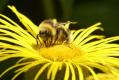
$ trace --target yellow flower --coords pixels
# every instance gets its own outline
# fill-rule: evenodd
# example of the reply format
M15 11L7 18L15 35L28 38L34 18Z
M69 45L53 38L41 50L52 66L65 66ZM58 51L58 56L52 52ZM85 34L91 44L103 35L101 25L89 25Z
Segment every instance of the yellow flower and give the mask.
M16 69L14 73L15 73L11 80L15 80L21 73L27 72L37 66L39 66L37 72L36 72L33 80L40 80L40 79L44 73L45 77L46 75L45 80L85 80L87 77L92 76L94 80L99 80L98 74L100 73L104 73L112 75L119 77L119 71L118 73L119 65L119 59L117 58L119 55L119 44L114 43L114 41L118 41L119 40L119 36L112 37L108 38L105 38L105 36L91 34L95 31L99 29L100 30L104 30L100 27L97 27L102 23L97 23L86 29L72 30L71 31L70 42L65 44L61 41L57 42L57 44L53 44L53 46L49 46L49 44L53 41L50 41L47 43L44 42L43 38L42 38L38 36L39 30L40 29L42 29L36 25L25 16L17 11L15 7L13 6L9 6L9 7L16 15L22 24L23 28L5 15L0 14L0 61L4 61L8 59L19 57L20 59L14 65L10 67L0 74L0 77L2 77L11 70L15 68ZM70 22L67 23L61 26L68 28L70 23ZM57 23L57 21L53 19L54 23ZM45 46L48 44L48 47Z

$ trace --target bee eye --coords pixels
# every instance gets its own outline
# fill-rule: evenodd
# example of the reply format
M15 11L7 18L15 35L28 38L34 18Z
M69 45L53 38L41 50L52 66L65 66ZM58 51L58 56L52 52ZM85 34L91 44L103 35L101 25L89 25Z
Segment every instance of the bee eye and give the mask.
M43 31L40 31L39 33L40 37L47 37L51 35L51 33L47 30Z

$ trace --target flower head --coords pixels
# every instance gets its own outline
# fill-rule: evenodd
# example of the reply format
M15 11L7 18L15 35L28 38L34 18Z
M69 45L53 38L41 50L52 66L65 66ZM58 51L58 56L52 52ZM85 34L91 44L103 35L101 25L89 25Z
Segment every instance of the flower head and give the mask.
M39 25L39 27L36 25L25 16L19 12L18 12L14 6L9 6L9 7L16 15L22 24L23 24L24 28L23 28L5 15L0 14L0 49L0 61L4 61L8 59L15 58L19 57L20 59L14 65L10 67L0 74L0 78L1 77L11 70L15 68L15 74L11 80L14 80L21 74L28 71L36 66L40 66L39 67L33 79L33 80L37 80L41 78L40 76L44 74L46 75L45 79L52 80L85 80L87 77L92 76L94 80L99 80L98 74L100 73L104 73L113 75L119 77L119 71L118 73L119 63L119 59L117 58L119 55L119 44L114 43L114 41L118 41L119 40L119 36L112 37L108 38L104 38L106 37L102 35L96 35L92 34L94 31L99 30L104 30L100 27L97 27L102 23L97 23L93 25L86 29L73 30L69 30L69 26L72 22L69 21L65 23L60 23L55 19L47 21L44 22Z

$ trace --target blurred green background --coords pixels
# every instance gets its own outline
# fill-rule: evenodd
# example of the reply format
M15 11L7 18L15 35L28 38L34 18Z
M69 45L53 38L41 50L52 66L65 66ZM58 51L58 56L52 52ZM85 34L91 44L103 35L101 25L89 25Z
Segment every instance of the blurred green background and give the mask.
M39 24L42 20L52 18L56 18L60 21L65 21L69 20L71 21L75 21L80 22L76 25L72 25L76 27L72 27L74 28L78 28L87 27L91 25L96 23L97 22L102 22L102 26L105 30L105 33L109 35L118 35L119 33L119 25L118 27L119 19L119 0L0 0L0 12L5 14L13 18L13 16L14 14L8 10L6 6L9 5L15 5L17 9L31 19L35 24L39 25Z
M41 21L45 19L54 18L58 19L58 21L75 21L79 23L75 25L72 25L71 29L74 29L85 28L94 24L97 22L102 22L102 26L105 30L104 34L111 36L114 35L119 35L119 24L118 26L119 20L119 0L0 0L0 13L4 14L8 16L14 20L17 21L16 17L7 7L7 5L15 5L18 10L19 11L31 19L35 24L39 25ZM7 67L9 67L9 64L13 64L16 60L17 59L13 60L12 61L11 63L8 63L9 62L8 60L7 65L6 62L4 62L0 63L0 69L2 69L0 72L4 70ZM7 75L7 79L5 80L10 80ZM3 63L6 64L6 65L3 65ZM2 67L1 65L2 63Z

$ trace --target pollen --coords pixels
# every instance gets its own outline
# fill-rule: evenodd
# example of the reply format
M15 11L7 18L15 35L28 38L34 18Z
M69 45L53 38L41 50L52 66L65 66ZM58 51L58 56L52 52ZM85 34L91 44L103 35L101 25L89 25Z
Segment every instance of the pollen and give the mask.
M46 58L54 61L65 61L70 59L70 60L78 56L81 56L82 55L82 51L80 50L79 49L79 48L74 47L70 45L71 46L67 45L56 45L46 48L41 48L39 51L40 55L41 55Z

